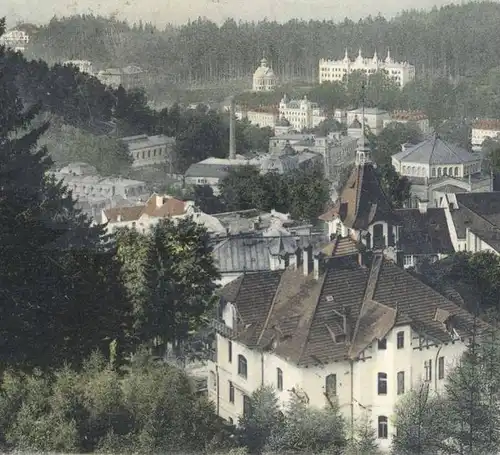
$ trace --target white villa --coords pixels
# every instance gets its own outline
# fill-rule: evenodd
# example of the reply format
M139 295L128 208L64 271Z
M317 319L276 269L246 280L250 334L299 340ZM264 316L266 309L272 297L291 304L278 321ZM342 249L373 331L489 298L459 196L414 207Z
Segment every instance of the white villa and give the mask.
M168 195L159 195L155 193L145 203L132 206L111 208L102 211L101 219L103 224L107 224L107 229L111 233L120 228L136 229L140 232L145 233L149 232L161 219L166 218L178 220L191 216L196 223L204 225L210 233L223 234L227 232L218 219L199 210L192 201L182 201Z
M482 157L478 154L471 153L460 147L443 141L438 135L434 134L424 141L416 145L405 144L402 151L392 156L392 164L399 174L408 177L412 184L412 194L416 199L429 201L431 206L438 207L446 193L478 192L492 191L492 176L482 174Z
M363 114L365 125L369 127L372 133L376 135L380 134L384 127L384 123L391 118L387 111L377 108L358 108L347 112L346 118L348 127L348 135L354 137L360 137L362 132L361 125Z
M278 79L273 70L269 67L268 62L266 58L262 58L259 66L254 73L253 78L252 91L256 92L267 91L273 91L277 87Z
M478 120L472 124L471 141L473 149L477 151L480 150L483 144L486 139L494 139L498 140L500 136L500 120Z
M16 52L24 52L30 40L30 36L26 32L22 30L11 30L4 33L0 38L0 45L4 45L8 48L12 49Z
M287 120L295 130L300 132L304 129L310 129L315 127L325 120L326 116L323 110L315 103L308 100L306 96L301 100L289 100L286 94L279 103L279 115Z
M390 78L397 84L402 87L415 78L415 67L407 62L395 62L391 57L389 49L385 60L379 60L376 50L372 58L363 58L361 48L355 60L350 60L347 49L346 49L344 58L340 60L335 60L321 59L319 62L319 83L338 81L344 81L352 71L361 71L369 75L373 74L379 71L385 71Z

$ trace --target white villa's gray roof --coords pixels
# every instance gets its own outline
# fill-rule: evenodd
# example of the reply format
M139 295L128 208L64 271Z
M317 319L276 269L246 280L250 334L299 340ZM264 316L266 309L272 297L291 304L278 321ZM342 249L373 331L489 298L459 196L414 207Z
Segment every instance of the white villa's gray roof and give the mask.
M130 151L136 150L140 150L146 148L158 146L163 146L167 144L175 144L175 138L162 135L151 136L143 135L139 135L135 136L124 137L120 140L126 144Z
M393 158L401 162L406 162L422 164L437 165L450 165L461 164L470 162L474 162L478 160L478 156L474 155L462 148L444 141L436 135L433 136L418 144L406 150L393 155Z

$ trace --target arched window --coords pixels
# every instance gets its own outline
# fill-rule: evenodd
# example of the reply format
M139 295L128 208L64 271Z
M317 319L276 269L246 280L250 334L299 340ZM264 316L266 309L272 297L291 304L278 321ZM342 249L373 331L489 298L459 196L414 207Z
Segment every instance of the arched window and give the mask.
M378 373L378 384L377 382L378 395L387 395L387 373Z
M246 379L247 377L247 361L246 359L242 354L238 355L238 374L244 378Z
M453 167L450 167L448 171L448 175L451 176L453 176Z
M388 437L388 418L385 416L379 416L378 419L378 438L381 439L387 439Z
M447 174L447 169L445 166L443 169L443 176L446 176Z
M436 168L432 168L432 175L431 173L432 177L436 177Z
M277 368L277 388L279 391L283 391L283 373L281 369L279 368Z
M412 176L416 175L416 168L413 166L411 169L411 175L414 175Z
M440 177L442 176L442 170L439 166L439 168L437 168L437 176Z
M454 176L456 176L456 178L459 174L459 169L460 168L456 167L454 169Z

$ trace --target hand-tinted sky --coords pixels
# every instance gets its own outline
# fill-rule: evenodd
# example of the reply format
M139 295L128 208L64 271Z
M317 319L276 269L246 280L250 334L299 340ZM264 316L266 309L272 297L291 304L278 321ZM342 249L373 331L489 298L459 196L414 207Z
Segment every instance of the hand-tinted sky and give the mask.
M395 14L404 9L419 8L427 9L435 5L440 6L452 2L447 0L301 0L0 0L0 16L7 16L8 25L14 25L18 20L39 23L48 21L53 15L61 16L82 13L92 13L106 16L115 13L131 22L141 20L151 21L161 26L167 23L183 23L188 20L203 16L217 22L222 22L229 17L246 20L258 20L267 17L281 22L293 18L311 19L309 18L342 20L346 16L356 20L369 14L375 15L379 12L387 17Z

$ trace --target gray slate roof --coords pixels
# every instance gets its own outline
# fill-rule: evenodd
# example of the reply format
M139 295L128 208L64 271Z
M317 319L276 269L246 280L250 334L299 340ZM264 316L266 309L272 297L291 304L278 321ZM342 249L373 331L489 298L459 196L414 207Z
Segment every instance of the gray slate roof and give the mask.
M444 141L436 135L433 136L418 144L406 150L392 156L399 161L432 165L451 165L478 161L478 156L472 154L460 147Z
M291 267L281 271L253 272L246 273L235 282L222 289L221 295L237 307L239 317L235 338L251 348L272 349L277 356L301 366L325 364L350 358L356 359L362 351L377 339L383 338L394 326L408 324L423 337L441 342L450 342L452 338L444 323L449 317L460 336L470 336L474 326L474 318L470 314L393 263L376 254L366 267L362 267L353 259L357 256L344 256L328 260L317 281L310 274L304 277L302 267L295 270ZM486 328L485 324L478 320L480 328ZM345 316L345 331L342 312Z
M455 195L459 209L451 209L451 216L459 238L465 238L467 228L476 233L500 229L500 192L484 192L480 193L459 193Z
M431 254L450 254L454 252L454 248L450 238L445 212L444 208L428 208L427 213L423 214L417 209L399 209L394 211L401 221L402 227L400 242L403 252L408 255Z
M193 163L187 170L184 177L214 178L223 179L228 174L230 167L226 165L220 164L213 164L197 163Z

